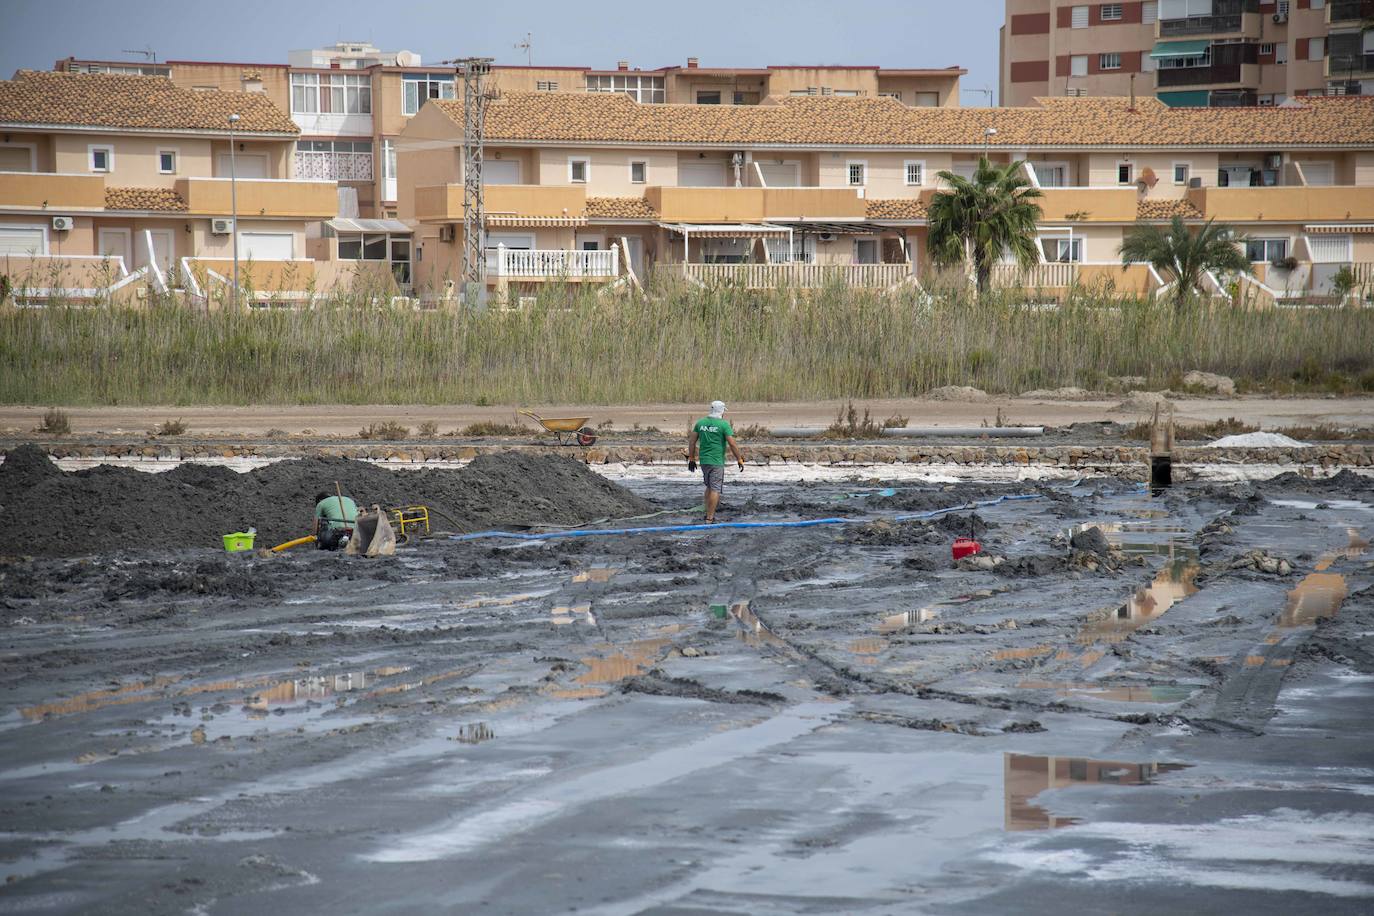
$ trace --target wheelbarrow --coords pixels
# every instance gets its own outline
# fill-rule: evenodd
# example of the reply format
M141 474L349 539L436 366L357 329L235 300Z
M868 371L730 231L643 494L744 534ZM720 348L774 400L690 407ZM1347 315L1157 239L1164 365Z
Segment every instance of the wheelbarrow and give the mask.
M591 446L598 440L594 429L586 425L590 419L589 417L573 417L551 418L542 417L530 410L520 409L519 414L530 418L542 425L544 429L555 434L560 445L563 444L563 435L570 435L574 443L581 446Z

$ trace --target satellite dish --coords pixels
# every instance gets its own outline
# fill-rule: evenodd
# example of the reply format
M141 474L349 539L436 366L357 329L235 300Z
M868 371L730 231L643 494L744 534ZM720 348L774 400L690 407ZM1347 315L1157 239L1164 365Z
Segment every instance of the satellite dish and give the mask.
M396 53L395 57L397 66L407 67L420 65L421 59L419 55L407 50L401 50Z

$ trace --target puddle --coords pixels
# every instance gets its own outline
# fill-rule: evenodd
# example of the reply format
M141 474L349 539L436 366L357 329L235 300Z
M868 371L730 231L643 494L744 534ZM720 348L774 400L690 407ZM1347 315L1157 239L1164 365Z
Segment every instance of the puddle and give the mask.
M581 661L589 670L575 678L576 683L583 685L612 684L645 672L658 660L661 650L672 642L666 638L634 641L620 648L615 654L599 657L586 657Z
M886 639L870 637L855 640L851 642L848 648L850 652L857 656L856 661L865 665L876 665L879 661L878 657L888 649L889 644Z
M789 645L770 631L751 609L748 602L740 602L732 605L729 612L745 629L737 631L737 637L748 645L756 647L766 645L791 650Z
M1024 681L1017 686L1023 689L1045 689L1054 690L1062 697L1087 697L1115 702L1171 704L1187 701L1198 688L1191 686L1102 686L1087 684Z
M1049 645L1038 645L1036 646L1004 649L994 652L993 656L994 660L1004 660L1027 659L1047 655L1054 651L1053 647Z
M595 619L591 612L591 606L589 602L576 605L568 606L555 606L551 611L551 622L555 625L567 625L579 622L590 625L595 625Z
M1318 619L1335 617L1348 594L1348 586L1344 575L1327 571L1339 559L1352 559L1363 555L1369 546L1369 541L1361 537L1354 528L1347 528L1347 546L1323 554L1316 564L1314 572L1306 576L1289 593L1278 626L1282 628L1293 628L1314 625Z
M1148 521L1135 522L1091 522L1074 525L1065 533L1069 537L1095 527L1100 529L1110 545L1120 550L1128 556L1159 556L1171 559L1183 558L1196 559L1198 555L1197 547L1192 543L1193 531L1183 526L1154 524ZM1148 512L1160 510L1138 510Z
M577 583L594 582L603 583L608 581L621 570L617 568L603 567L595 567L588 570L575 574L572 580L573 583Z
M940 617L940 611L935 607L931 606L917 610L903 612L884 617L876 626L878 633L888 634L901 631L914 624L928 621Z
M1159 617L1180 601L1200 591L1195 580L1201 568L1194 551L1193 557L1173 559L1166 563L1150 584L1137 590L1127 602L1102 616L1090 621L1078 635L1079 643L1089 644L1098 641L1113 642L1121 640L1131 632Z
M1068 826L1081 822L1078 818L1056 816L1031 801L1045 790L1087 784L1103 784L1137 786L1150 784L1160 774L1187 768L1190 764L1168 763L1140 763L1100 760L1078 757L1037 756L1006 753L1004 757L1004 829L1010 831L1043 830Z
M451 740L467 744L478 744L496 737L495 733L487 723L482 722L461 725L457 735Z

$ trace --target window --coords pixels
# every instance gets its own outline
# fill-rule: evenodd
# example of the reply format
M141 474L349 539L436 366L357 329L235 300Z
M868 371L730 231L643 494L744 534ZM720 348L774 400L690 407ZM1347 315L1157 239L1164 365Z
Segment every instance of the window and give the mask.
M795 96L816 96L821 94L821 91L819 87L809 87L805 89L795 89L790 91L790 95Z
M1065 91L1065 95L1069 97L1078 97L1087 95L1087 89L1080 87L1066 87Z
M755 105L760 103L760 93L749 91L735 91L733 94L733 103L736 105Z
M587 183L589 179L589 170L590 164L588 159L584 157L574 157L569 159L569 183Z
M164 174L175 174L177 154L176 150L164 149L158 150L159 173Z
M697 91L696 96L696 104L701 105L717 105L721 104L721 95L720 91Z
M1257 106L1264 107L1273 107L1276 103L1276 94L1261 94L1257 96L1256 102Z
M1173 184L1185 187L1188 183L1190 175L1190 165L1187 163L1173 163Z
M1120 21L1123 17L1123 8L1121 4L1104 4L1101 8L1101 20L1105 22L1108 21Z
M1082 239L1075 237L1065 237L1063 238L1042 238L1041 244L1046 262L1064 263L1073 262L1082 262Z
M1158 5L1156 0L1148 0L1142 4L1142 24L1148 24L1156 22L1158 18Z
M1261 56L1272 56L1275 52L1275 43L1260 43L1258 50L1258 54Z
M1286 19L1289 15L1290 11L1290 0L1278 0L1277 7L1277 15L1278 15Z
M635 74L618 74L611 75L587 75L587 92L621 92L628 95L638 103L664 103L666 99L663 76L646 76Z
M1068 166L1064 163L1036 162L1032 164L1038 181L1041 187L1064 187L1068 185Z
M882 91L878 92L878 97L891 98L901 102L902 95L900 91Z
M1246 256L1252 262L1275 262L1288 256L1288 240L1284 238L1252 238L1246 240Z
M374 176L372 145L370 141L297 140L294 167L294 177L298 179L348 181L372 181Z
M1073 6L1071 14L1071 27L1075 29L1083 29L1089 26L1089 6Z
M397 196L397 154L394 142L389 139L383 139L383 200L395 200Z
M1133 180L1133 166L1129 163L1119 163L1117 167L1117 180L1118 184L1131 184Z
M1088 71L1088 59L1086 55L1076 55L1071 57L1070 64L1070 76L1086 76Z
M403 98L402 113L407 116L416 114L425 101L436 98L451 99L456 97L454 78L447 74L406 74L402 76Z
M389 262L398 283L404 286L410 283L411 240L409 235L378 233L345 233L338 235L338 259Z
M852 161L847 163L847 183L851 186L862 186L866 184L866 172L867 166L865 161Z
M833 95L840 97L858 97L861 93L857 90L834 90Z
M1284 64L1288 62L1288 42L1278 42L1275 46L1275 64Z
M559 90L559 85L558 81L550 81L540 80L536 82L536 91L542 91L555 92Z
M1121 68L1121 56L1119 52L1099 53L1099 70L1113 70Z
M371 81L368 75L292 73L290 77L291 87L291 113L296 114L371 114Z
M90 172L113 172L113 148L108 146L88 146Z
M921 186L924 182L924 162L907 160L904 164L904 181L907 186Z
M647 162L643 161L630 161L630 179L631 183L642 184L647 182Z
M1307 59L1310 61L1317 61L1322 60L1325 55L1324 46L1325 39L1322 37L1314 37L1309 39L1308 44L1308 55Z
M939 107L939 93L935 91L919 91L914 93L913 107Z
M775 263L795 262L800 263L815 263L816 239L814 235L794 235L791 240L791 248L789 253L788 240L784 238L765 239L770 262Z

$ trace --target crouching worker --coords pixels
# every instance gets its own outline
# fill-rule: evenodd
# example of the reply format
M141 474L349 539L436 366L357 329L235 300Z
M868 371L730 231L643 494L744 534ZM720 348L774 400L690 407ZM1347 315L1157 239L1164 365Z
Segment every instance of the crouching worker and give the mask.
M337 550L345 547L352 536L357 519L358 509L355 501L348 497L320 492L316 498L314 532L318 549Z

